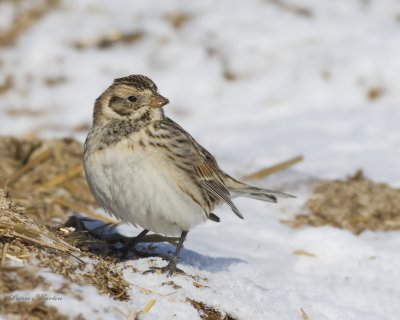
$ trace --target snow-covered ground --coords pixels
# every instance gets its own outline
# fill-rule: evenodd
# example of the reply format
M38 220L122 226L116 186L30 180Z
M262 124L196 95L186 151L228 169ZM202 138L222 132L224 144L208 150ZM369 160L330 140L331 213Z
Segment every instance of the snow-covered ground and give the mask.
M167 115L177 121L215 155L224 169L236 177L300 154L306 159L288 171L254 183L259 185L283 189L298 196L296 200L286 199L276 206L243 198L235 201L247 219L239 221L226 206L216 210L222 221L218 224L210 222L191 231L182 254L181 267L190 274L200 276L199 282L207 287L194 287L191 280L177 276L172 279L183 288L176 290L161 285L165 278L159 275L142 275L128 271L130 266L145 270L148 260L128 262L124 272L126 279L153 292L147 294L133 285L130 302L118 302L95 293L95 288L75 288L87 292L83 301L65 299L62 304L56 301L49 302L68 314L78 314L70 306L76 306L89 319L122 319L114 306L127 314L133 309L140 310L153 296L157 303L142 319L196 319L200 316L184 298L188 296L229 312L241 319L302 319L302 308L310 319L400 319L400 232L375 233L366 232L359 236L331 227L292 229L278 221L298 214L311 191L312 182L324 178L343 178L361 167L371 179L400 187L399 159L400 155L400 2L395 0L326 1L294 0L144 1L63 1L58 9L48 14L19 38L16 46L0 49L0 83L11 73L14 83L13 89L0 96L0 134L19 135L34 133L44 137L74 136L83 141L87 131L78 128L89 124L94 100L115 78L136 73L145 74L155 81L161 93L172 101L165 108ZM123 32L141 31L144 37L131 44L118 44L106 49L91 48L77 50L73 44L77 41L91 41L114 31ZM8 2L0 3L0 21L7 21L12 11ZM188 20L177 29L172 25L169 16L186 15ZM316 256L295 255L292 251L301 249ZM45 80L58 79L60 83L49 86ZM172 246L164 245L162 251L172 250Z

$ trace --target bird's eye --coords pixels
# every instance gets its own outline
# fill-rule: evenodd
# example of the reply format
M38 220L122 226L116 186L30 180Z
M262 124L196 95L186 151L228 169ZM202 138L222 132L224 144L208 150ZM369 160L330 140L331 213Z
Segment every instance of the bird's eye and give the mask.
M136 102L137 100L138 99L134 96L130 96L126 99L130 102Z

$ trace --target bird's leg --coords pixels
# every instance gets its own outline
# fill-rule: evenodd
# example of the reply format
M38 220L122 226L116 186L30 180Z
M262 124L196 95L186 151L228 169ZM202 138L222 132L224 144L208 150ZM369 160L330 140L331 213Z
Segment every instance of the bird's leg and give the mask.
M183 231L181 234L181 236L178 244L176 248L175 252L172 256L169 263L168 264L165 268L165 272L169 272L167 274L168 277L173 275L174 272L177 271L180 273L184 272L176 267L177 260L179 256L180 251L182 248L188 232L187 231Z
M174 254L172 255L168 264L164 267L158 268L160 267L153 267L143 273L152 273L156 272L167 273L168 278L169 277L173 275L175 273L185 274L185 272L178 268L176 266L180 251L182 249L183 245L183 244L188 233L188 231L183 231L180 238Z
M143 231L139 233L136 237L134 237L123 247L122 258L123 259L125 259L132 247L133 251L137 254L141 254L135 248L136 244L140 242L149 231L150 230L144 229Z

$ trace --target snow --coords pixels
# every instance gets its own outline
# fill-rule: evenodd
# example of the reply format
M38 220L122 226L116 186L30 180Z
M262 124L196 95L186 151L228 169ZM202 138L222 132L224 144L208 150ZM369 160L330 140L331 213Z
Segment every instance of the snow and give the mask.
M152 297L157 303L142 319L199 319L198 312L184 300L189 297L231 313L241 319L301 319L301 308L313 319L399 319L400 275L399 232L365 232L359 236L331 227L292 229L278 221L300 213L315 181L326 178L343 178L361 168L374 180L400 187L400 170L396 170L400 156L399 103L400 59L400 40L399 2L394 0L336 1L284 1L311 10L309 17L290 12L272 0L179 2L175 1L105 1L86 0L82 1L64 1L59 9L47 15L24 34L14 47L0 49L0 83L6 74L13 74L15 88L0 97L0 134L19 135L34 133L44 137L73 136L83 141L87 132L74 129L90 121L94 99L117 77L138 73L146 74L157 83L161 93L172 102L164 108L166 113L180 124L217 157L222 168L237 177L299 154L306 158L303 162L287 171L254 183L271 188L281 188L298 196L296 200L284 199L277 206L248 199L234 199L246 220L240 221L224 206L215 212L223 220L219 224L208 222L190 232L183 251L180 265L188 274L200 276L198 282L207 287L195 288L191 278L176 276L172 279L181 289L161 285L167 279L160 275L142 275L129 269L134 266L143 272L152 261L146 259L120 264L128 281L157 293L144 293L133 285L131 291L132 302L119 302L98 293L91 287L75 287L85 298L81 301L67 296L61 304L56 301L48 301L72 316L75 307L88 319L100 318L107 311L107 319L122 319L115 307L127 314L133 309L141 311ZM144 31L144 37L131 45L119 44L107 49L75 49L72 44L78 40L90 40L115 31ZM185 13L191 18L180 29L174 29L165 17L169 13ZM9 108L26 109L42 112L36 116L8 114ZM67 81L48 88L45 78L64 76ZM383 93L375 99L368 99L370 89L377 89ZM237 78L233 81L225 80L223 73L226 68ZM316 256L294 255L293 250L306 250ZM161 252L172 251L173 247L167 244L158 246ZM11 9L2 4L4 22ZM161 266L161 258L153 262Z

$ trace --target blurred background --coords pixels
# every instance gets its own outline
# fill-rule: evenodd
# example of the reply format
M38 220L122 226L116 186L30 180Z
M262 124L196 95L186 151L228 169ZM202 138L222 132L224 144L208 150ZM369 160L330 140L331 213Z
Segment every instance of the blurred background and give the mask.
M161 93L172 101L165 108L167 115L177 121L214 154L228 171L238 175L299 155L305 155L305 160L295 168L304 175L321 178L343 177L361 167L373 179L400 186L400 170L396 170L400 153L400 89L400 2L396 0L341 0L337 1L295 0L230 0L186 2L180 1L123 1L1 0L0 5L0 135L52 137L74 137L83 142L90 125L94 100L115 78L140 73L148 76L156 82Z

